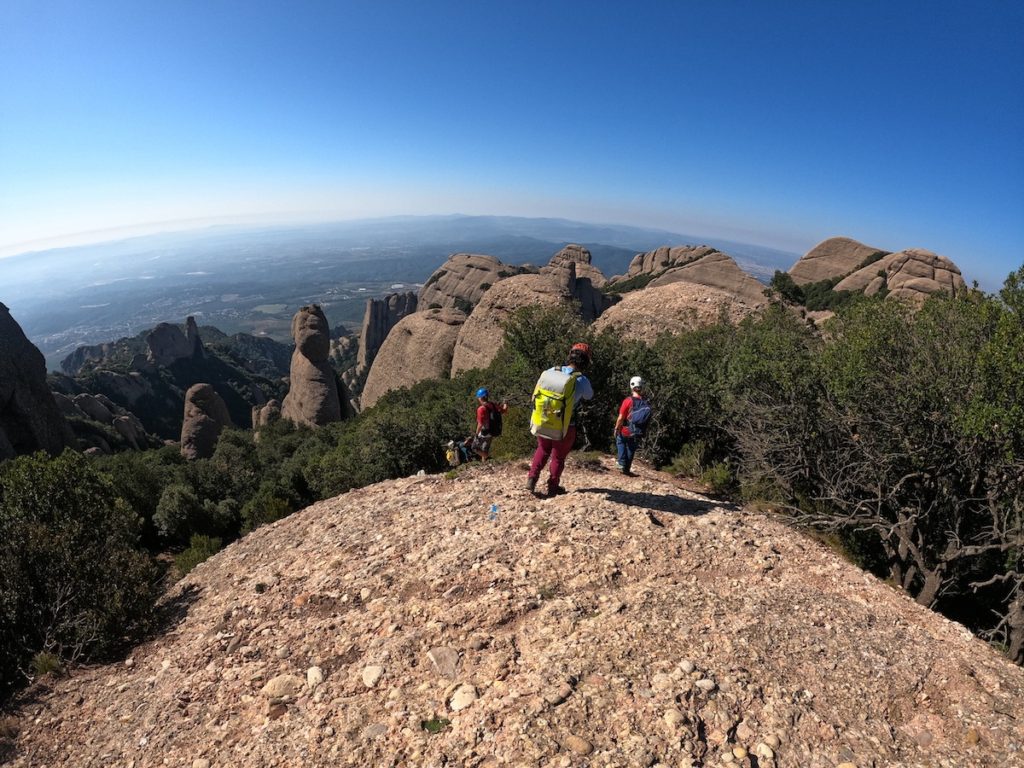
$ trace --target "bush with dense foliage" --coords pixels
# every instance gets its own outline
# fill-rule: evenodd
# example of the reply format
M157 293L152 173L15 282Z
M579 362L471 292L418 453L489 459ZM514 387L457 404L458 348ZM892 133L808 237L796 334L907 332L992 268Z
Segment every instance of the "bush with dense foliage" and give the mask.
M140 517L116 494L112 485L84 456L68 451L53 460L41 454L11 460L0 466L0 690L5 690L25 678L28 662L41 651L67 661L82 657L103 657L149 626L157 590L157 573L149 558L139 549Z

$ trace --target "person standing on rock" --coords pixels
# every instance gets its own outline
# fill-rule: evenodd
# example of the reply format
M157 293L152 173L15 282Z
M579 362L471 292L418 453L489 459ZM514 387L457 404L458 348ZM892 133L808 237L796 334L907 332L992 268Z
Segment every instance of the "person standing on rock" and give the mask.
M623 474L630 475L633 461L639 439L643 436L651 416L651 407L643 396L644 382L640 376L634 376L629 380L630 394L623 400L620 406L614 430L617 452L617 466Z
M487 388L481 387L476 392L478 406L476 414L477 420L477 432L472 444L473 449L480 457L482 461L488 461L493 438L502 435L502 415L508 411L507 403L496 404L489 401L489 392Z
M581 400L591 400L594 395L592 384L585 375L592 362L590 346L584 343L576 343L570 350L565 365L552 368L543 372L534 390L534 409L531 419L531 431L537 438L537 447L531 463L526 486L530 492L534 492L541 473L550 458L551 462L546 496L553 496L567 492L560 481L566 458L573 447L576 435L576 407Z

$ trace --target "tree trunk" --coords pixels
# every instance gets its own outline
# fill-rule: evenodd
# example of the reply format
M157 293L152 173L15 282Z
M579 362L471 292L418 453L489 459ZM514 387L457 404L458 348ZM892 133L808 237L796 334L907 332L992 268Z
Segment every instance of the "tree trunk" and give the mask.
M1008 656L1014 663L1024 666L1024 594L1019 594L1008 606L1007 620L1008 630Z

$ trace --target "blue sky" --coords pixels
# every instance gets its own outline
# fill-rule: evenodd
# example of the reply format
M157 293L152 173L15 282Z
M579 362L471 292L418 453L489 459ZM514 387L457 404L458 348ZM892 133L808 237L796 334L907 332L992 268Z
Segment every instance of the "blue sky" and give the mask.
M968 276L993 286L1024 260L1024 4L1017 2L667 2L315 2L0 0L0 255L103 235L78 233L203 219L324 219L411 213L475 213L559 216L589 221L649 225L803 251L824 237L843 233L882 248L926 247L954 258Z

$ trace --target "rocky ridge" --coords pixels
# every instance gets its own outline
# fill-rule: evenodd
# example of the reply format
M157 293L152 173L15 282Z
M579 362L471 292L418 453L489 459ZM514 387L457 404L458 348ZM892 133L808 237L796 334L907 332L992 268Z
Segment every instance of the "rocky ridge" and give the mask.
M570 494L540 501L521 489L525 470L517 465L475 467L454 477L419 476L368 487L325 501L251 534L198 567L172 590L168 606L181 614L180 622L120 664L84 669L25 693L19 706L12 766L338 766L713 766L780 768L1021 765L1024 758L1024 674L960 626L926 609L770 516L736 508L681 489L667 477L644 468L632 479L610 471L610 460L573 460L564 478Z
M361 408L371 407L387 392L398 388L411 386L426 378L448 378L455 346L461 328L467 316L454 308L424 310L405 317L392 329L374 360L359 400Z
M421 311L432 309L451 308L466 312L476 305L488 289L501 280L521 273L520 268L505 265L496 257L478 254L458 253L450 256L447 261L432 274L420 291L418 305Z
M28 339L6 306L0 302L0 460L41 450L56 454L72 442L71 434L47 384L44 355Z
M358 343L357 370L368 371L380 348L391 331L401 319L415 312L417 308L417 295L412 292L390 294L380 299L368 299Z
M858 270L865 261L887 255L889 252L864 244L847 237L833 237L825 240L815 246L796 262L788 271L796 284L801 285L818 282L829 279L840 278Z
M848 275L835 286L836 291L848 290L874 295L884 288L889 292L885 296L902 299L919 305L930 294L940 290L950 293L964 289L966 285L958 267L949 259L924 249L909 249L890 254Z

